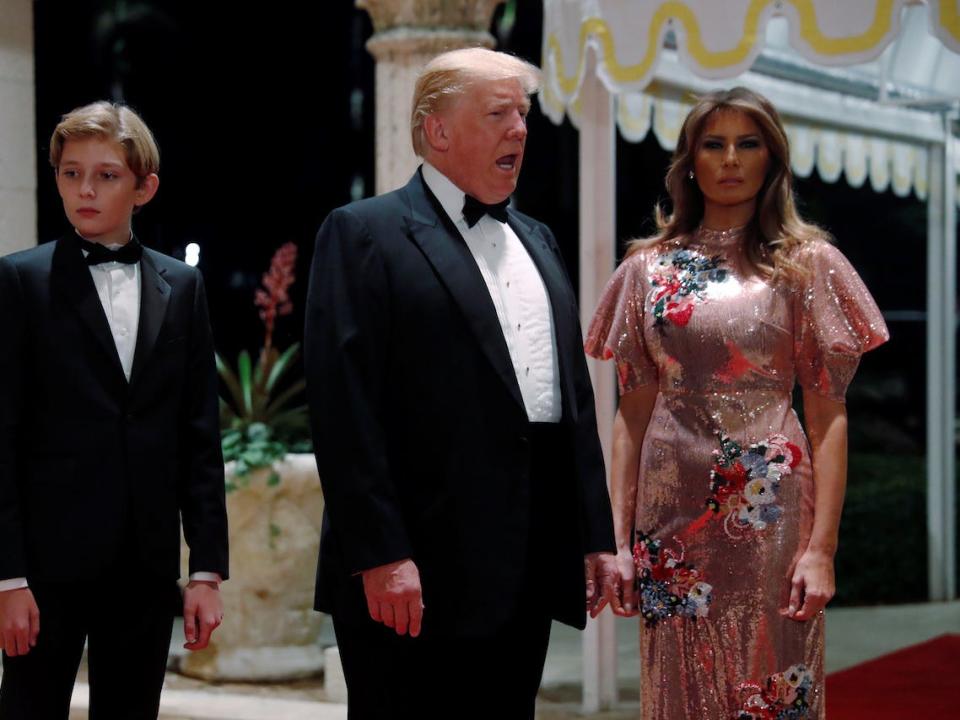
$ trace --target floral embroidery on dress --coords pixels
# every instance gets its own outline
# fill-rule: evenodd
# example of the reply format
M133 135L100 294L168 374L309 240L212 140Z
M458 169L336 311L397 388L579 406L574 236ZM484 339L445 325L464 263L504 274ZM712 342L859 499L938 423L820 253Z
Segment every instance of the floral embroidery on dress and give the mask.
M696 304L704 302L707 282L724 282L728 276L727 270L721 267L721 256L708 257L698 252L684 248L657 256L650 280L652 287L649 298L654 318L654 325L662 328L668 320L675 325L682 327L688 324Z
M673 538L679 547L679 552L663 546L663 542L640 532L633 549L639 582L641 613L648 627L654 627L659 620L675 616L694 618L707 616L712 597L712 586L701 580L699 571L684 561L684 544L677 538Z
M707 501L708 511L685 530L686 535L701 529L711 517L724 517L724 530L731 537L736 538L751 530L762 531L770 524L775 522L783 515L783 506L778 504L778 494L781 480L790 474L802 458L801 449L779 433L744 449L740 444L721 433L719 437L721 449L713 451L716 459L710 473L711 495Z
M813 684L813 674L802 664L795 664L782 673L777 673L768 677L764 687L751 683L744 683L738 686L738 690L754 692L744 702L742 708L733 716L737 720L802 720L808 717L810 700Z

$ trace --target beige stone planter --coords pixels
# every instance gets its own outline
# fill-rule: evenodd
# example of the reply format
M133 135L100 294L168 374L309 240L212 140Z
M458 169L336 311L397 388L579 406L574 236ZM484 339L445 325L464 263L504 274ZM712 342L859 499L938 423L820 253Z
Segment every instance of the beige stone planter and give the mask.
M242 487L227 493L231 577L221 588L225 608L223 625L215 631L210 647L181 657L178 668L183 674L208 680L239 681L269 681L304 677L316 674L323 668L323 653L317 642L324 617L312 609L323 499L313 454L290 454L274 466L280 482L270 481L271 468L255 470L242 480ZM227 479L236 482L232 477L232 462L226 465Z

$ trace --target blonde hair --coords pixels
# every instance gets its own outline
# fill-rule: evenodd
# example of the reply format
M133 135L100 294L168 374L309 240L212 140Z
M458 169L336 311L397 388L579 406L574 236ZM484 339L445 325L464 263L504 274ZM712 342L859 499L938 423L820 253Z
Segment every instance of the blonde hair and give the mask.
M116 141L123 148L127 164L139 180L159 171L159 150L153 135L142 119L127 106L103 101L99 101L76 109L64 115L51 136L49 159L52 167L58 170L65 144L68 140L80 138L98 138Z
M423 157L427 147L423 124L426 117L443 109L448 103L464 94L471 84L480 81L518 79L527 95L532 94L539 90L541 74L537 67L512 55L479 47L447 51L432 59L423 69L417 78L413 96L411 118L411 137L414 150L417 156Z
M797 281L806 277L807 271L797 259L796 251L802 246L816 240L830 240L829 234L815 225L804 221L797 211L793 194L788 140L777 110L767 98L742 86L727 90L715 91L701 97L685 118L665 181L667 192L672 202L672 211L668 216L661 205L655 206L655 217L659 233L655 237L631 241L627 255L643 248L692 235L701 224L704 212L704 199L697 182L688 176L694 168L694 159L708 120L718 111L741 111L758 125L769 152L770 164L766 177L757 196L756 211L746 233L746 255L750 263L762 276L771 281Z

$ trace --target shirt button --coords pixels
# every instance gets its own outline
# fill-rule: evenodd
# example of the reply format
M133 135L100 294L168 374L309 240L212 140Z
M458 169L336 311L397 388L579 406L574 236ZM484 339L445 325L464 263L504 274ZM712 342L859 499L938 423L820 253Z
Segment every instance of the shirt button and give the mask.
M525 374L528 375L529 375L530 369L531 368L527 367L525 369Z
M521 325L519 322L517 325L517 330L519 331L521 329Z
M508 287L509 288L511 283L510 283L509 279L506 283L506 287Z

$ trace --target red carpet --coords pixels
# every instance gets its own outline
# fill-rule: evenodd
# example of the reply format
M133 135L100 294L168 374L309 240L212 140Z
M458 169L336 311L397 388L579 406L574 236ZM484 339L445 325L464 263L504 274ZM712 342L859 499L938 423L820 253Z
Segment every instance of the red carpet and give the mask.
M829 675L826 681L827 720L945 720L949 718L960 718L960 635L950 633Z

